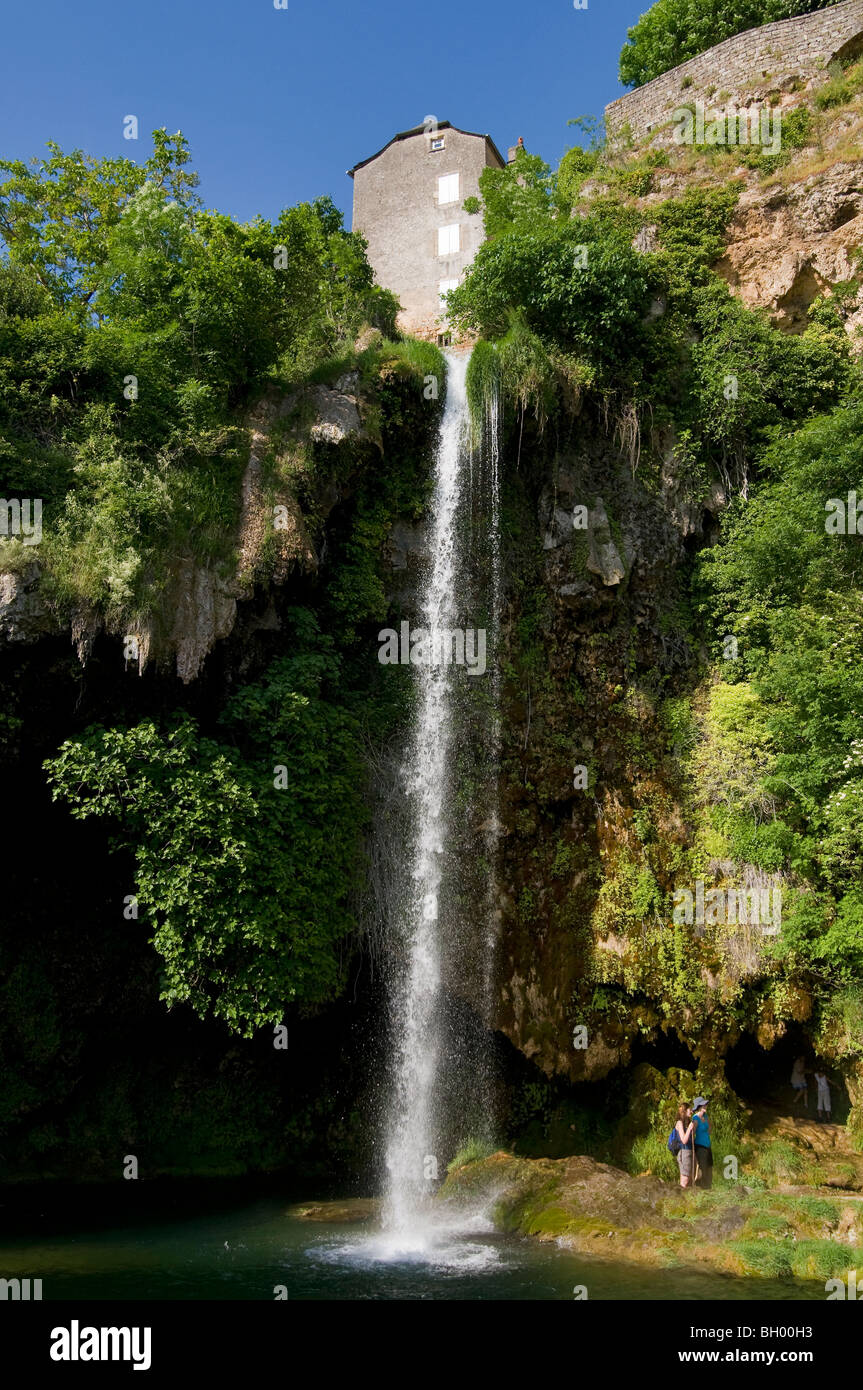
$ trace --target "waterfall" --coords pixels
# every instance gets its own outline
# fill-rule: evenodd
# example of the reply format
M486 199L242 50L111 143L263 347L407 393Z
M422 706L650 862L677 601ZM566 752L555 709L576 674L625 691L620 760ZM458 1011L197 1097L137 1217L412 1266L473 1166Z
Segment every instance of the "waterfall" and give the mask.
M472 677L448 661L426 660L415 666L416 704L404 771L410 827L405 890L391 917L394 980L391 985L392 1089L386 1132L387 1189L384 1206L384 1228L395 1252L423 1251L434 1240L433 1196L443 1167L444 1117L441 1113L441 1072L450 1062L453 1067L464 1063L462 1040L445 1031L441 990L447 966L456 969L463 927L457 925L447 853L454 830L454 773L459 733L458 682L492 679L496 722L497 688L495 641L500 619L499 490L496 411L491 452L482 444L480 463L491 457L491 592L487 607L492 626L488 674ZM466 564L470 543L473 460L466 382L469 354L448 353L446 398L434 464L434 487L427 529L429 562L418 598L419 624L431 638L429 652L436 653L435 634L474 626L463 605L475 601ZM494 923L493 887L481 905L480 939L474 941L475 1003L486 1027L490 1020L493 989ZM474 1080L488 1107L490 1067L483 1061ZM496 848L497 812L491 829ZM495 756L499 746L499 728L495 725Z

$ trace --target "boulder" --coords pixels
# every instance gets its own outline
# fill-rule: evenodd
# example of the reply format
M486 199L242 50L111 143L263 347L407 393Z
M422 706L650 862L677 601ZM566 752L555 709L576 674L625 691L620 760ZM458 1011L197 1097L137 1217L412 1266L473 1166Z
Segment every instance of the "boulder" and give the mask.
M310 430L311 439L315 442L333 445L341 444L345 439L364 434L356 399L337 387L345 382L344 376L334 390L321 385L312 389L311 397L316 419ZM359 378L352 374L354 389Z

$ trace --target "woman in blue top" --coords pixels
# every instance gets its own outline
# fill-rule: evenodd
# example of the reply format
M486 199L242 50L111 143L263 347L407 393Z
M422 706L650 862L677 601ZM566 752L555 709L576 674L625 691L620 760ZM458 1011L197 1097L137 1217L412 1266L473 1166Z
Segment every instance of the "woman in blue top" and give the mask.
M700 1187L707 1189L712 1188L713 1170L713 1161L710 1134L710 1125L706 1112L707 1100L702 1097L696 1097L693 1103L693 1121L695 1145L695 1158L700 1172L696 1181Z

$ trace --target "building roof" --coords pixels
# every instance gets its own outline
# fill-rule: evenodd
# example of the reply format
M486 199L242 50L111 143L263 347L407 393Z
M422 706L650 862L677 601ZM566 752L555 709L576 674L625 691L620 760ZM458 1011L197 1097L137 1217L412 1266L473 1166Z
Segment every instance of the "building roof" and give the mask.
M356 172L375 160L396 142L421 134L425 133L426 125L421 125L397 134L383 147L373 155L357 164L346 173L353 178ZM466 131L454 126L448 121L441 121L436 123L436 129L452 129L459 133L486 140L503 167L506 163L497 147L489 135Z

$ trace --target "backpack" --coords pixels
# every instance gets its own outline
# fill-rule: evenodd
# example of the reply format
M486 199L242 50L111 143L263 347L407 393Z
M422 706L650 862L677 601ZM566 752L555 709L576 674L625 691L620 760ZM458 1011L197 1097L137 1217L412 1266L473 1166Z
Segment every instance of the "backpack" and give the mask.
M670 1134L667 1143L668 1150L675 1156L680 1152L683 1147L677 1130L675 1125Z

